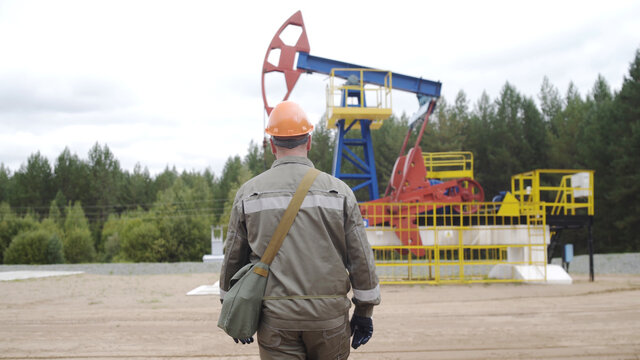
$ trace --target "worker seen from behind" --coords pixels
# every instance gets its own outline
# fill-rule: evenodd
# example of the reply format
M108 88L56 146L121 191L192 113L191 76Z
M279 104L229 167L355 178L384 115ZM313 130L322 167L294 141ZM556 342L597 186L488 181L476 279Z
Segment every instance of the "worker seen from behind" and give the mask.
M373 306L380 303L380 291L371 249L366 237L362 218L354 194L344 182L326 173L320 173L311 186L285 239L270 267L257 337L261 359L346 359L350 353L349 343L355 349L369 341L373 332L372 316ZM229 223L225 246L225 255L220 278L221 298L229 290L231 277L246 264L259 261L289 202L306 172L315 165L306 157L311 147L311 132L313 128L302 108L294 102L286 101L277 105L271 112L266 130L276 160L270 169L243 184L236 194ZM352 286L355 309L349 321L349 310L351 303L346 295ZM253 338L235 340L244 344L253 342Z

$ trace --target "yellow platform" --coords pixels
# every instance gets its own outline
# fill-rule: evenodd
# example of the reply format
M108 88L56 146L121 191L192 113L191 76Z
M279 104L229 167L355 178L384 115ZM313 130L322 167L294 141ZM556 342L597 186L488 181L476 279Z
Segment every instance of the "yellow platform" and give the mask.
M370 128L375 130L380 128L382 125L384 120L389 118L392 114L392 110L389 108L379 108L357 107L327 107L327 122L328 128L332 128L336 126L336 121L343 119L345 120L345 127L347 127L354 121L358 119L364 119L372 121ZM359 122L352 126L355 130L360 127Z
M389 118L392 114L391 87L391 72L372 69L344 69L336 68L331 71L329 84L327 86L327 104L326 108L327 128L334 128L339 120L345 120L345 127L349 127L355 122L351 128L356 129L360 129L359 119L372 121L370 129L374 130L381 127L384 120ZM365 84L362 80L368 72L386 73L384 86L378 86L370 84ZM335 71L347 71L354 74L355 80L341 82L336 80ZM351 96L347 96L347 93L358 94L358 97ZM355 103L348 103L355 98L359 101ZM346 107L341 105L346 103ZM363 106L366 102L367 106Z
M469 178L474 179L473 162L473 153L460 151L458 152L435 152L423 153L424 164L427 171L427 177L431 179L439 179L444 180L462 178Z

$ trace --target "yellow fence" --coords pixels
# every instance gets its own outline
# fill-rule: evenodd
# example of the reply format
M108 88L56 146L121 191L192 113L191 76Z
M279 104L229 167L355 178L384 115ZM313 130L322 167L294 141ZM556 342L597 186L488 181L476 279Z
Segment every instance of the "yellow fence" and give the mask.
M543 216L506 216L498 215L500 203L474 203L471 208L468 204L447 203L443 204L376 204L377 210L368 205L367 212L376 216L365 215L368 224L366 231L374 252L378 274L382 283L427 284L488 282L546 281L547 247L550 235Z
M448 179L463 178L467 177L472 179L474 178L473 169L473 154L470 152L429 152L423 154L424 163L427 170L427 177L433 179Z

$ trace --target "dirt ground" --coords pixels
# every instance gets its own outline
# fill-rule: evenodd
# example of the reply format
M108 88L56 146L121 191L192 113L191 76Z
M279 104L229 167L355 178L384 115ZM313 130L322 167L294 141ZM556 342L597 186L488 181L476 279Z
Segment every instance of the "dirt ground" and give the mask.
M377 307L374 316L374 336L368 344L353 352L350 359L640 359L640 275L598 276L593 284L584 277L574 277L574 285L483 284L434 286L382 286L382 305ZM198 286L215 282L217 274L115 276L82 274L71 276L0 282L0 359L258 359L258 345L237 345L216 326L220 305L217 296L186 296L187 292Z

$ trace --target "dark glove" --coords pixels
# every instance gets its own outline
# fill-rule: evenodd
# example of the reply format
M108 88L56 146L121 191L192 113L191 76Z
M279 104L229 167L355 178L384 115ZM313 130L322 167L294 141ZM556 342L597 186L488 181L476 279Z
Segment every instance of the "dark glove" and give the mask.
M233 339L235 342L236 343L248 344L253 343L254 340L253 337L248 337L250 338L243 338L237 339L239 338L233 338Z
M254 342L254 341L253 337L249 337L247 338L233 338L236 344L240 342L242 344L249 344ZM222 305L223 303L223 299L221 297L220 301Z
M373 330L372 318L358 316L354 314L350 322L351 331L353 338L351 345L353 349L357 349L361 345L366 344L372 336Z

